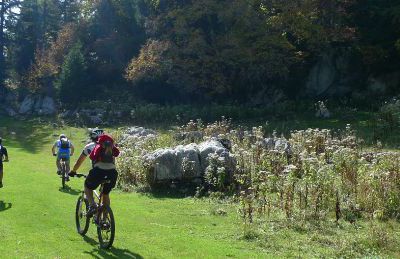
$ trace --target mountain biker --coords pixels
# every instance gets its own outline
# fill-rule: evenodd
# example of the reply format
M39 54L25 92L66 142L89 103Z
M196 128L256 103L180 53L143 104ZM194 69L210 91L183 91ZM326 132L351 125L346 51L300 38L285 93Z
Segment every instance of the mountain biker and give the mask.
M86 179L85 184L85 193L89 200L90 208L88 213L89 217L96 209L96 205L93 198L93 191L105 180L109 180L103 185L102 196L103 204L109 206L110 204L109 194L114 187L115 187L118 176L118 172L116 170L115 159L120 153L119 149L115 146L114 141L110 136L104 134L99 137L95 147L90 154L90 158L93 162L93 167L90 171Z
M68 173L70 169L70 158L73 154L75 149L73 145L70 140L68 140L67 136L64 134L60 134L59 138L54 144L52 148L52 150L53 156L57 156L56 162L57 168L57 174L60 175L61 173L61 165L60 160L63 159L65 160L66 168L66 173ZM67 174L66 177L66 181L69 181L69 178ZM56 150L57 148L57 152L56 154Z
M3 161L6 162L8 162L8 154L7 150L2 144L2 139L0 136L0 188L4 187L3 186L2 179L3 181Z
M109 197L109 193L115 186L117 178L117 172L115 168L114 160L110 163L92 160L92 168L89 173L85 181L84 188L86 196L89 202L89 207L88 216L93 215L96 210L96 204L93 197L93 192L101 183L104 179L108 179L110 182L104 184L103 192L103 203L109 206L110 202ZM99 139L103 136L109 136L104 135L104 131L100 129L96 129L90 132L90 137L92 142L86 145L77 161L69 175L74 176L87 156L91 156L96 147L99 143Z
M86 145L83 150L80 156L73 167L72 171L71 172L72 174L79 170L80 167L85 160L90 154L95 147L99 137L100 136L104 134L104 130L100 129L95 129L90 131L89 136L91 142Z

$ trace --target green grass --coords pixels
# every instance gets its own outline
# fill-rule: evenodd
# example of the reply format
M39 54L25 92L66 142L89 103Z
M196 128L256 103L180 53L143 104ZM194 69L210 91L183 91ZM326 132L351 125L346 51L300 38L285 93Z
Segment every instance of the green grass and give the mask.
M359 221L353 224L343 221L337 223L333 221L314 222L296 221L288 221L282 218L278 219L273 216L266 220L262 220L263 223L255 224L259 227L250 227L245 230L246 236L261 247L266 251L272 251L274 256L285 257L291 257L318 258L322 257L329 258L337 257L346 258L374 257L399 258L400 254L399 222L393 221L382 222L373 220L365 220Z
M5 164L4 188L0 190L0 254L2 258L228 258L311 257L352 257L367 256L400 257L400 223L392 221L387 222L363 221L354 225L342 222L338 225L332 222L326 222L321 225L315 225L308 223L289 223L281 219L265 219L255 228L245 228L236 212L237 207L229 203L220 203L205 199L186 198L162 192L155 194L123 193L117 190L111 194L112 206L116 219L116 236L114 247L108 251L99 249L95 229L91 226L85 239L76 233L74 216L75 204L83 183L83 179L72 179L67 190L60 190L61 183L55 172L55 162L50 150L56 135L63 132L70 136L78 151L72 161L74 162L84 144L85 129L67 127L59 130L48 120L18 121L7 119L0 119L1 125L0 132L9 151L10 163ZM215 211L221 207L228 215L218 215ZM89 166L88 161L80 172L88 171Z
M83 180L75 179L68 183L69 188L65 191L60 189L60 180L55 173L55 163L50 151L54 135L64 132L70 136L79 150L83 147L84 130L71 128L55 129L48 123L19 122L2 119L4 143L9 150L10 162L5 165L4 188L0 190L1 195L0 212L0 253L2 257L27 258L35 257L52 258L80 258L84 257L111 258L134 258L219 257L231 256L244 258L253 257L261 257L265 254L258 246L239 239L240 231L236 226L239 222L234 211L226 217L212 215L209 202L186 198L166 197L137 194L127 194L116 191L112 193L112 205L116 219L116 239L113 248L107 251L99 249L95 230L92 225L86 238L79 236L75 229L74 213L76 201L83 184ZM89 162L82 171L87 171Z

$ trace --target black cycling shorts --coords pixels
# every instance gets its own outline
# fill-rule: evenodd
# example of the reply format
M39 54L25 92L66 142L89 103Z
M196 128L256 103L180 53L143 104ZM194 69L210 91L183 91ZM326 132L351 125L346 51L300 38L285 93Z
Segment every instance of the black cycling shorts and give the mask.
M111 190L115 187L118 175L117 171L115 169L105 170L101 169L95 167L95 168L91 169L85 181L85 186L91 190L95 190L104 180L108 180L108 182L104 184L103 193L105 194L109 194Z
M3 164L4 163L0 162L0 172L3 172Z

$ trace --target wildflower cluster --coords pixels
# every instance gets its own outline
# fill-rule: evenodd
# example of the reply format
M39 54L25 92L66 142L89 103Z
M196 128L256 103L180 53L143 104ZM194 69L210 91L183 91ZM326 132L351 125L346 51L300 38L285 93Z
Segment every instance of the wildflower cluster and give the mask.
M348 124L345 130L336 135L329 130L310 129L292 132L290 139L287 141L288 149L279 149L278 144L273 148L268 148L268 143L271 139L262 140L259 136L254 138L255 128L247 139L252 137L252 141L243 141L238 144L234 144L234 152L238 158L238 166L235 176L239 185L237 197L241 204L240 212L245 222L252 222L255 217L268 216L272 210L283 212L290 219L324 219L334 214L337 220L343 218L351 222L356 221L360 216L386 218L400 218L400 155L393 152L377 152L363 153L359 146L355 133Z

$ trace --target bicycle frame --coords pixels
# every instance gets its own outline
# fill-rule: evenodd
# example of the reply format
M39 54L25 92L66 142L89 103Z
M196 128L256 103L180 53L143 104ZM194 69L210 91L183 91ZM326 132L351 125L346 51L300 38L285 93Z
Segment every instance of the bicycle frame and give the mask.
M102 199L101 198L100 195L101 197L101 193L99 193L95 190L93 190L94 195L97 199L98 200Z
M102 202L102 191L101 193L102 185L99 190L99 192L98 192L95 190L93 190L94 198L95 196L98 202L98 205L101 206Z
M95 199L97 200L97 205L98 203L99 207L103 205L102 202L103 202L102 198L103 196L102 192L105 182L106 184L108 180L101 183L99 190L100 191L93 190L93 194ZM85 177L86 179L87 175L79 174L78 174L76 175L79 177ZM86 195L84 191L82 191L82 195L83 194L85 198L86 196Z
M93 190L94 199L95 197L97 201L97 203L99 206L99 208L102 204L103 200L102 201L103 193L102 195L103 186L105 183L105 182L101 184L99 190L100 191ZM86 194L83 195L85 195L86 198ZM84 193L84 191L82 192Z

